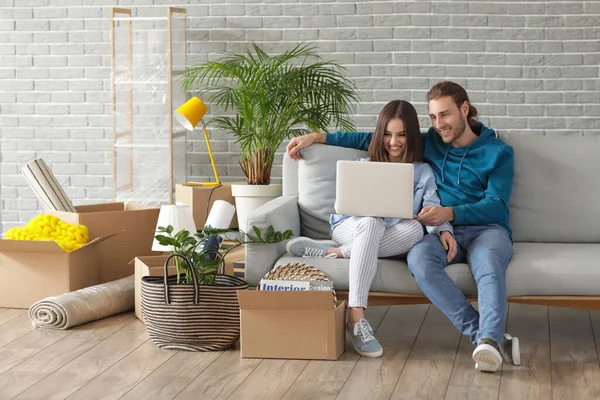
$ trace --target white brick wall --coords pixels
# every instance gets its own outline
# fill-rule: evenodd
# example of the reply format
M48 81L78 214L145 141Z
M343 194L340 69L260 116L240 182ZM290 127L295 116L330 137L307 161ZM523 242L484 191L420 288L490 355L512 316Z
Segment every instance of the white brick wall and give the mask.
M600 1L447 1L205 0L200 3L184 0L0 0L0 96L2 229L21 224L41 209L18 172L19 165L40 155L49 162L75 203L111 200L112 194L109 19L109 7L135 4L138 15L163 15L166 4L187 7L190 62L216 58L221 52L234 50L251 40L257 41L272 51L280 51L304 39L315 44L324 58L340 61L359 88L361 99L355 118L359 130L372 129L379 109L389 100L403 98L412 101L421 115L421 122L427 127L425 95L430 86L442 79L452 79L465 86L480 111L483 122L499 130L541 135L600 135ZM230 136L215 131L213 144L220 172L227 181L242 178L236 162L238 147ZM201 140L190 143L190 179L201 180L210 175L205 147ZM280 167L275 167L275 177L280 175Z

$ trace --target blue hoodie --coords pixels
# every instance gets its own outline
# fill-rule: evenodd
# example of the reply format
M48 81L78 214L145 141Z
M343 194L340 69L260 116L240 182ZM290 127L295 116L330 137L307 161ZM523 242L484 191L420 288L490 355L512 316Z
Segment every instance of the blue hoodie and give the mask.
M435 174L439 197L443 206L452 207L455 215L454 225L475 225L498 224L505 228L510 235L508 202L511 194L514 171L514 150L496 137L495 131L478 123L473 132L479 137L468 146L455 148L443 142L432 126L424 136L424 159L430 164ZM335 132L326 136L326 144L367 150L374 133L354 132Z

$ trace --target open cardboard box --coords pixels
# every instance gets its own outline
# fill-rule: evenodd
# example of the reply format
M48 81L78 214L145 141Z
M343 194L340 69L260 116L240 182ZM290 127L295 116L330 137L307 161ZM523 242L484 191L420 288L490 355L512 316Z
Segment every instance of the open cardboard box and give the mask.
M85 225L88 229L90 238L103 236L109 233L124 230L116 239L100 244L98 255L100 259L99 283L104 283L132 275L134 271L133 266L130 262L135 256L157 255L161 254L151 250L160 209L154 207L133 203L116 202L103 204L76 206L77 213L53 211L47 212L68 223Z
M28 308L34 303L46 297L58 295L98 284L99 280L99 271L102 267L99 258L99 245L119 233L112 233L92 240L78 249L68 253L53 241L4 240L0 240L0 307L19 308Z
M245 184L245 182L229 182L221 184L223 185L218 187L186 186L181 184L176 184L176 202L181 202L190 206L197 229L203 229L211 207L216 200L222 200L235 205L235 200L231 193L231 184ZM230 228L238 228L237 212L233 217Z
M296 292L288 291L271 291L246 290L237 292L241 311L241 358L272 358L295 359L337 360L345 349L345 301L338 302L335 309L331 292L313 291Z

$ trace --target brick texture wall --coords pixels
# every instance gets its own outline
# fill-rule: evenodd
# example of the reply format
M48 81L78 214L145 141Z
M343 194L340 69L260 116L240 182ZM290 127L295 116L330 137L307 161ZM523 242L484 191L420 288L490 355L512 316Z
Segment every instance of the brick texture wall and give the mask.
M442 79L452 79L465 86L484 123L501 131L537 135L600 135L600 1L387 1L265 0L261 1L59 0L0 0L0 96L2 229L21 224L40 211L40 205L18 173L19 166L39 155L48 161L75 203L111 201L112 197L109 7L132 7L138 16L164 15L166 5L188 8L189 61L193 63L209 59L254 40L276 53L304 40L315 44L323 57L341 62L360 91L361 101L354 116L358 129L372 130L379 110L387 101L400 98L412 101L421 116L421 123L428 125L425 95L430 86ZM212 143L223 180L239 180L242 174L237 164L237 146L230 136L216 133ZM206 154L202 140L190 143L189 170L191 179L207 179ZM280 176L280 166L275 167L274 176Z

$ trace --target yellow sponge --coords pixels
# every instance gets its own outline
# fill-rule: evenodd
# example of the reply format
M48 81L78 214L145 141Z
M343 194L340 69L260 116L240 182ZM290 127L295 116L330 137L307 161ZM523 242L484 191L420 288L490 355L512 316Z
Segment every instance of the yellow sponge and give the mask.
M24 227L17 227L9 229L5 235L6 239L17 240L29 240L54 241L67 252L71 252L79 248L87 243L89 238L87 226L81 225L69 224L52 215L46 214L40 214L34 218Z

